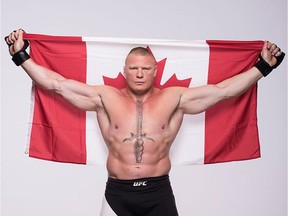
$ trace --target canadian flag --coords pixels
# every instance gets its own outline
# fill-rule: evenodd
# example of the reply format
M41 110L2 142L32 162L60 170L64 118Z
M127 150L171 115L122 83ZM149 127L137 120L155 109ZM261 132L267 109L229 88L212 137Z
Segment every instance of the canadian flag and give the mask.
M54 36L34 34L25 34L24 38L30 41L30 54L34 61L61 74L67 78L73 79L93 85L110 85L120 89L126 86L125 79L121 74L126 56L131 49L137 46L147 46L153 54L158 64L158 73L154 83L156 87L161 88L172 86L179 86L192 87L216 83L224 79L247 70L254 65L263 46L263 41L237 41L213 40L193 41L117 38L106 38L63 36ZM242 96L220 103L200 114L185 116L180 130L170 151L171 161L175 165L207 164L251 159L260 157L260 149L257 122L257 83L251 89ZM31 119L29 123L27 153L31 157L60 162L84 164L106 164L107 150L99 129L95 112L85 112L74 107L58 95L46 91L33 84L31 102Z

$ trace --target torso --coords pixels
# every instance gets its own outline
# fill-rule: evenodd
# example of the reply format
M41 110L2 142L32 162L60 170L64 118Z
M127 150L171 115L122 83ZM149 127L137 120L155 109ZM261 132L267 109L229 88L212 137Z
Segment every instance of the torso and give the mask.
M108 150L107 168L109 177L120 179L133 179L145 177L151 177L164 175L169 173L171 166L169 155L169 151L172 143L176 136L182 121L183 115L177 108L180 98L178 94L167 90L157 91L144 101L136 102L123 91L114 91L102 101L104 108L97 111L98 122L104 139L106 143Z

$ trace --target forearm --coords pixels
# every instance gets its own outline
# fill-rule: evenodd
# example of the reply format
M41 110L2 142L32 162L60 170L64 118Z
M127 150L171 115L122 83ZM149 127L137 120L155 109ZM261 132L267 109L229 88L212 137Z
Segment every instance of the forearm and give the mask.
M265 40L260 56L259 54L259 61L249 70L217 84L220 88L224 89L224 99L241 95L245 92L255 83L262 77L268 75L271 71L279 66L283 60L285 55L278 46Z
M22 67L33 81L34 82L39 86L44 89L52 91L57 91L57 90L59 87L59 82L65 80L65 78L59 74L53 71L43 67L37 64L31 59L30 59L26 61L21 65Z
M21 66L26 72L37 85L44 89L55 93L62 96L66 100L77 108L85 110L95 110L96 105L101 103L99 100L98 91L96 91L94 87L85 84L77 81L65 78L59 74L53 71L41 66L37 64L31 59L30 59L21 64Z
M260 71L255 67L253 67L247 71L227 79L215 85L220 88L222 92L222 100L224 100L242 95L244 93L260 79L264 76L260 73Z

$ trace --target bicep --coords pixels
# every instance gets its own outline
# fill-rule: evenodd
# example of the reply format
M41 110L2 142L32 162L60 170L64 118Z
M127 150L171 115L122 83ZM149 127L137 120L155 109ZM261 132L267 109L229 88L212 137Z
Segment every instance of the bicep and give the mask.
M222 92L220 87L216 85L204 85L206 86L202 86L186 89L182 92L179 107L185 114L196 114L200 113L204 111L225 98L222 96Z
M66 100L74 106L80 109L88 111L96 111L97 109L98 108L102 106L101 97L101 93L103 90L103 86L93 86L73 80L66 79L68 80L65 80L59 81L58 86L55 86L55 92L60 95Z

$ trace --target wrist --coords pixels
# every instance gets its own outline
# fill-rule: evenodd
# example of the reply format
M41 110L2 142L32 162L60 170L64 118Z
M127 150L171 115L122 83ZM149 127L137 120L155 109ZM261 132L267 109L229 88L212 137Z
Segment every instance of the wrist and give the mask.
M256 67L265 78L273 69L261 56L260 54L259 56L260 60L253 66Z
M276 60L276 61L275 65L271 66L263 59L261 55L259 55L259 60L254 66L261 72L264 77L266 77L271 71L279 66L283 60L285 56L285 53L283 52L281 52L281 55L277 56L275 56Z
M22 65L26 60L30 59L30 55L24 50L19 50L21 51L16 52L12 57L13 62L18 66Z
M26 60L30 59L30 55L26 52L27 47L29 46L29 42L26 40L24 40L24 44L22 48L18 51L12 55L12 59L14 63L18 66L19 66L25 62Z

